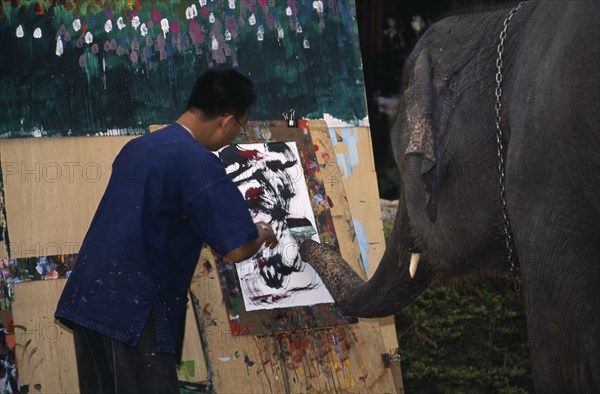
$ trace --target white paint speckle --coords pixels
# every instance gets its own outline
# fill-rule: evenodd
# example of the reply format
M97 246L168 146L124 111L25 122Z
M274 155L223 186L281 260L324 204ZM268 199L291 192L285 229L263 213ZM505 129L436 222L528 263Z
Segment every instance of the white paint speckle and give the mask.
M259 41L263 41L264 39L264 29L262 25L258 27L257 34L257 40Z
M278 27L277 32L278 39L283 39L285 35L284 31L282 27Z
M119 17L117 21L117 27L121 30L126 27L126 23L125 25L123 17Z
M72 26L75 32L79 31L81 28L81 23L80 19L76 19L72 22Z
M140 32L142 36L146 36L148 33L148 29L145 23L143 23L140 28Z
M35 29L33 33L33 37L37 39L41 38L42 36L42 32L41 27L40 29L39 27Z
M228 3L229 8L231 9L235 9L236 6L235 1L236 0L229 0Z
M230 41L232 39L232 35L230 31L228 30L226 30L224 35L225 37L225 41Z
M104 29L108 34L111 30L112 32L113 24L112 26L112 22L110 19L106 21L104 25Z
M198 13L197 8L195 4L192 4L191 6L186 9L186 17L188 20L192 19L198 15Z
M135 30L140 26L140 22L139 15L138 17L137 15L132 18L131 23Z
M306 36L303 41L303 46L305 49L309 49L310 48L310 44L308 39Z
M85 36L85 41L87 44L91 44L93 41L93 37L92 33L88 31Z
M165 18L164 17L161 21L161 28L163 32L163 35L166 39L166 36L169 31L169 21Z
M22 25L19 25L16 30L16 35L18 38L22 38L24 35L24 31Z
M313 1L313 8L319 13L323 13L323 2L320 0L316 0L318 1Z
M211 39L211 49L213 50L217 50L219 48L219 44L215 36L213 35Z
M252 14L249 18L248 20L250 25L252 25L252 26L256 24L256 18L254 13L252 13Z
M202 7L206 6L207 2L207 0L199 0L199 3L201 7Z
M350 127L355 126L353 127L360 126L369 127L369 121L368 116L362 119L356 119L351 122L344 121L340 119L335 118L328 113L324 113L323 118L329 128L338 127ZM333 143L333 138L332 141Z
M298 23L296 28L296 32L300 34L301 33L303 32L302 26Z
M290 7L288 6L285 11L287 16L291 16L292 15L292 11Z
M209 16L209 21L210 23L214 23L215 22L215 18L214 13L211 12Z
M56 55L60 57L64 52L64 48L62 40L60 36L58 37L57 38L56 48L55 51Z

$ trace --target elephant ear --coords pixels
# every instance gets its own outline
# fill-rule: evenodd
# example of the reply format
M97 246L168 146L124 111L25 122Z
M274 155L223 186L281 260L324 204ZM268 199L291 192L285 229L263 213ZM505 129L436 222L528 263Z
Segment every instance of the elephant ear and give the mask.
M418 56L413 69L413 75L408 86L404 92L406 117L409 134L409 142L404 156L415 155L421 157L421 179L425 183L426 197L426 210L430 221L435 222L437 214L437 200L438 192L442 182L444 169L436 165L435 133L433 119L433 106L434 98L433 75L430 64L429 54L427 50L423 49Z
M436 160L434 152L434 143L432 117L433 86L432 81L433 77L430 66L429 55L428 50L422 50L417 59L413 71L413 77L410 84L404 93L406 104L405 109L410 138L408 146L404 155L409 155L413 154L420 155L423 159L421 171L422 174L426 173L434 167Z

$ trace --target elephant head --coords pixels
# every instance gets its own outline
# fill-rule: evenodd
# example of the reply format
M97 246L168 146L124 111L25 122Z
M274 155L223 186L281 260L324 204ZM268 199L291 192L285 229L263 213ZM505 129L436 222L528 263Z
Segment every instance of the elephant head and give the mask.
M465 57L458 58L452 48L439 43L441 37L433 31L451 26L458 30L459 20L453 18L439 23L424 36L407 60L403 82L403 90L397 118L392 130L392 144L401 179L400 202L393 229L384 256L372 278L366 283L335 253L326 246L307 241L301 247L301 254L317 271L337 302L347 313L362 317L377 317L391 315L409 304L432 282L455 276L473 269L483 269L501 265L504 261L501 213L498 195L495 144L493 129L485 130L479 123L493 124L493 101L486 102L492 110L482 119L477 120L467 108L482 109L485 104L470 91L468 95L460 88L467 84L470 88L493 91L493 78L487 83L473 86L467 73L457 74L457 70L474 70L481 65ZM475 31L465 24L458 36L464 40ZM489 69L492 76L494 61L491 55ZM471 46L472 51L481 42L473 42Z
M600 26L600 4L596 1L560 2L528 2L513 16L503 48L504 59L501 104L501 123L504 130L506 204L512 220L515 248L523 278L523 290L534 384L539 392L600 392L600 316L600 152ZM348 313L361 317L389 316L412 302L429 284L488 270L509 271L503 221L498 148L495 136L498 41L510 8L473 15L447 18L430 27L418 43L405 63L398 117L392 130L392 144L401 179L398 212L385 254L370 281L364 281L329 247L308 241L301 245L301 257L315 268L338 304Z

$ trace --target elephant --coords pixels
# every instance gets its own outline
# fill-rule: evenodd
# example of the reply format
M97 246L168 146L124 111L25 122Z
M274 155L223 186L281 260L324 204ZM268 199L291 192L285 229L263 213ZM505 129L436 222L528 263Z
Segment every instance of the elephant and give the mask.
M598 1L530 1L518 6L452 16L433 24L421 37L405 62L397 118L391 132L391 143L400 175L399 206L390 238L378 268L366 282L329 246L308 240L301 245L301 258L315 268L338 305L348 314L366 318L392 315L413 302L429 285L489 271L513 272L520 286L525 311L533 382L538 393L600 393L600 6Z

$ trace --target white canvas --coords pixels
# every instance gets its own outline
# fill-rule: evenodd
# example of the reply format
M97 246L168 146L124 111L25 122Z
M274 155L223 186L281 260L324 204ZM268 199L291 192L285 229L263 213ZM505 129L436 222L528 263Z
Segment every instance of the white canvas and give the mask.
M291 307L333 302L332 297L313 268L301 260L299 254L299 243L302 239L309 238L319 242L316 224L297 147L294 141L267 143L231 145L222 149L218 154L225 166L228 173L248 202L254 222L262 221L271 224L277 236L279 243L274 250L263 248L252 258L236 264L246 311Z

